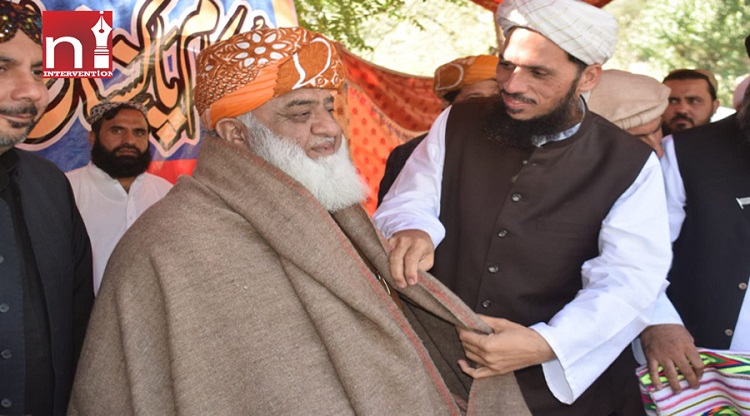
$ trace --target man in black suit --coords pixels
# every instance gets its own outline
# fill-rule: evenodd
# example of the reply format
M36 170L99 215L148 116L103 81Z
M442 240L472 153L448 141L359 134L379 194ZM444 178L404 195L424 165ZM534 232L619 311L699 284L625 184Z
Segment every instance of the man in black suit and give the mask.
M746 92L739 112L716 122L676 132L662 140L665 155L662 160L674 255L666 294L674 307L657 307L650 326L640 336L655 386L663 387L656 374L661 364L673 390L680 391L679 372L683 375L691 387L697 388L704 367L695 347L737 351L750 351L750 297L746 296L750 280L750 156L750 95ZM744 43L750 57L750 35Z
M29 132L43 114L49 100L42 72L41 19L36 12L4 0L0 0L0 77L0 415L65 415L76 365L94 297L90 243L68 182L63 173L50 162L13 146L25 140Z

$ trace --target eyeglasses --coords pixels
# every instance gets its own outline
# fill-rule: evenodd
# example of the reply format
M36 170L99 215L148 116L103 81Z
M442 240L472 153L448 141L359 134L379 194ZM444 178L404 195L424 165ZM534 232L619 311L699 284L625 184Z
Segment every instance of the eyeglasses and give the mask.
M38 44L41 44L41 17L33 10L8 1L0 1L0 44L11 40L19 29L25 33L31 40Z

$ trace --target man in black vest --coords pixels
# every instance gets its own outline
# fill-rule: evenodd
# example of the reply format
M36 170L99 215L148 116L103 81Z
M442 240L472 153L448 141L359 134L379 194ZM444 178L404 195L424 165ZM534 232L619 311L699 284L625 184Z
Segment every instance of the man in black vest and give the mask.
M0 0L0 146L0 415L65 415L74 374L94 296L93 290L91 249L85 227L77 209L70 186L63 172L47 160L14 147L25 140L29 132L43 114L49 99L42 73L41 18L34 11L4 0Z
M497 19L506 36L497 71L502 97L452 105L436 120L426 139L417 147L373 219L391 242L391 269L402 285L416 283L419 271L433 267L431 272L485 318L496 333L486 336L458 329L468 361L460 361L460 369L476 378L514 372L529 407L535 415L632 415L643 413L634 372L636 365L628 344L645 328L657 296L663 291L671 258L666 207L664 189L658 158L647 145L587 109L580 96L597 86L604 62L612 55L616 41L616 22L611 15L585 3L572 0L506 0L499 6Z
M642 334L641 339L651 372L655 374L659 364L663 365L671 386L676 391L680 391L677 366L693 387L697 387L702 365L692 341L699 347L739 351L750 351L750 297L746 296L750 272L750 96L746 91L740 112L719 121L667 136L663 142L665 156L662 161L666 185L674 259L669 275L670 284L667 294L679 314L669 313L669 305L657 308L653 325ZM750 35L745 44L750 57Z

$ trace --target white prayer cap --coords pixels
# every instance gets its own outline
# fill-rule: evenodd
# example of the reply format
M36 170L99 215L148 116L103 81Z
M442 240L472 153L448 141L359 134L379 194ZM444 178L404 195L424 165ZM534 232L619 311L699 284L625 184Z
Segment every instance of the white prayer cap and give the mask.
M553 42L566 52L587 64L603 64L613 55L617 41L617 23L614 17L609 13L582 1L572 0L504 0L498 7L496 17L507 39L510 30L515 27L527 28L541 34Z

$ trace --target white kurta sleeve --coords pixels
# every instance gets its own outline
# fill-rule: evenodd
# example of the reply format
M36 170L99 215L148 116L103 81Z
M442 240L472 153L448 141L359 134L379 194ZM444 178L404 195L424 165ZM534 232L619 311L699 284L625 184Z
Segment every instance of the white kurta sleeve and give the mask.
M667 200L667 208L669 220L670 236L670 241L674 242L678 235L685 217L684 207L685 203L685 190L677 164L674 148L673 136L669 135L663 139L662 144L664 154L661 163L665 184L665 192ZM649 325L670 324L683 324L680 316L664 291L658 297ZM636 360L641 364L645 364L646 360L639 337L633 343L633 350Z
M556 359L542 364L548 386L557 399L564 403L572 403L590 386L648 324L657 298L667 285L666 277L671 261L671 248L663 177L657 157L652 154L631 186L619 197L602 223L598 241L600 255L584 263L582 267L582 288L574 299L561 310L547 323L538 323L531 327L544 337L556 354Z
M669 135L663 139L662 144L664 155L661 160L661 164L665 182L665 187L670 229L670 238L673 243L678 237L685 218L686 193L683 181L680 173L675 151L673 136Z
M677 163L674 147L673 137L669 135L662 142L664 152L664 156L661 160L661 164L665 183L665 190L670 232L670 241L674 243L680 232L682 224L685 218L685 206L686 198L684 186ZM663 324L683 324L679 314L667 297L664 292L658 299L650 322L652 325Z
M439 220L443 170L445 157L445 130L449 112L450 106L436 120L427 136L416 148L405 164L399 175L373 216L374 223L387 238L399 231L413 229L423 230L429 234L435 247L441 242L445 235L445 229Z

